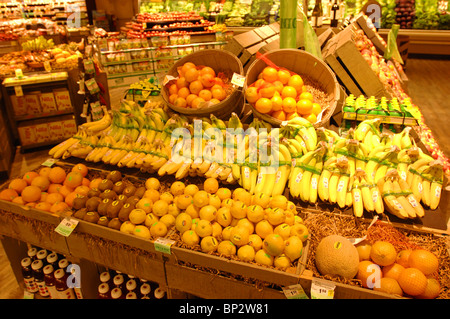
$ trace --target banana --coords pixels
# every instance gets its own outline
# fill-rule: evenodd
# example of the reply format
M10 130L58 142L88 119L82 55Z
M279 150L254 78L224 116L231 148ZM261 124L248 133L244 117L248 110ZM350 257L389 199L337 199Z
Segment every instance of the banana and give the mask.
M425 165L418 168L413 175L411 184L408 183L410 186L413 193L415 197L418 201L422 201L423 191L423 178L421 175L423 172L429 168L429 165Z
M408 214L401 204L398 202L395 195L393 195L393 188L392 181L389 179L384 181L382 192L384 200L385 205L388 211L394 215L401 219L406 219L409 217Z
M348 189L349 187L350 180L350 176L347 174L343 175L340 175L337 186L337 188L336 193L337 191L336 201L340 208L344 208L347 204L346 198Z
M183 163L181 167L176 171L175 176L176 179L179 180L184 178L189 174L190 164L188 161L187 163Z
M326 161L323 166L323 169L318 182L318 195L319 199L325 202L329 201L329 182L333 171L337 169L336 166L336 156L333 156Z
M276 173L276 177L274 183L271 196L279 195L283 195L287 183L289 178L292 162L291 154L289 150L285 144L281 143L279 145L280 150L279 155L279 166Z
M309 140L304 142L308 145L309 145L308 150L312 150L315 149L318 141L316 129L314 127L308 120L302 117L295 117L289 120L288 121L288 125L296 126L306 128L306 135L308 139Z
M354 178L352 188L351 187L352 204L353 212L356 217L362 217L364 209L364 205L363 200L364 202L363 193L361 187L361 183L359 178Z
M441 183L437 181L433 181L430 186L430 202L429 207L431 210L435 210L438 206L441 198L442 190L442 183Z
M420 203L415 197L406 181L399 177L398 182L399 184L403 193L407 194L406 197L411 206L415 209L415 214L419 217L423 217L425 213L423 207Z
M295 167L292 167L293 172L292 173L289 180L288 187L290 191L291 196L295 198L299 198L302 190L301 188L304 170L303 165L307 164L313 157L315 153L314 151L309 151L300 158L297 162Z
M404 209L407 213L409 218L413 218L417 217L415 209L411 204L405 196L407 194L403 192L397 177L392 183L392 191L397 194L396 195L396 199Z

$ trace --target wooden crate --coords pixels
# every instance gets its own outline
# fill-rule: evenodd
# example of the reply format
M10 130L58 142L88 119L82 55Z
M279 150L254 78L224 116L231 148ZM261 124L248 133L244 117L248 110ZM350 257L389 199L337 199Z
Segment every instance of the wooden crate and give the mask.
M392 94L383 84L361 55L352 39L353 29L348 27L329 40L322 51L323 59L333 70L338 78L340 83L346 88L348 92L357 96L361 95L368 96L373 96L377 98L385 97L392 100Z

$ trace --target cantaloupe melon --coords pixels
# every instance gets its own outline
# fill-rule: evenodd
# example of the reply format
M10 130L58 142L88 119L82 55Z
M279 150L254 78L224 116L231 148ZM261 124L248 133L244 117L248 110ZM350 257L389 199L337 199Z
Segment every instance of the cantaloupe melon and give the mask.
M352 278L358 273L359 256L357 250L349 240L342 236L338 235L331 235L323 238L320 242L317 247L315 255L315 260L318 271L323 275L338 275L348 279Z

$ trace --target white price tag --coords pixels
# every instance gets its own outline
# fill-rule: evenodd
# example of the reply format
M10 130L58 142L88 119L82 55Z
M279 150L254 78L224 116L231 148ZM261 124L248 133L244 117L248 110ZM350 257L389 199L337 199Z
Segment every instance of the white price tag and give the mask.
M240 87L243 87L245 82L245 76L235 73L234 73L231 80L231 83Z
M23 92L22 86L14 86L15 94L18 97L22 97L24 95Z
M336 286L330 282L326 282L315 280L313 280L311 286L311 299L333 299L334 297L334 291Z
M176 241L165 238L160 237L156 239L154 243L155 250L166 254L171 254L171 247L175 242Z
M283 292L287 299L309 299L305 292L303 288L300 284L297 284L289 286L285 287L282 287Z
M73 219L66 217L61 222L55 229L56 232L63 236L68 237L72 232L78 224L79 221L75 219Z

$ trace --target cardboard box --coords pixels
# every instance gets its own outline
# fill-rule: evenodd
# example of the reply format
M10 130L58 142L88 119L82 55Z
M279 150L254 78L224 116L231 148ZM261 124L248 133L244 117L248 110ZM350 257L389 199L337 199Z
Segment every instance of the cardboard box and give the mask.
M14 112L15 116L27 115L28 111L27 110L26 101L24 96L20 96L12 95L10 98L11 102Z
M36 137L36 143L42 143L47 141L56 139L52 136L49 134L49 130L48 123L40 123L42 124L37 124L35 125Z
M72 105L69 91L66 89L61 89L59 90L54 90L53 92L55 97L57 108L57 109L61 111L64 110L73 110L73 106Z
M50 122L48 123L48 127L49 135L55 140L61 140L64 138L64 134L63 125L61 121L53 121L55 122Z
M40 99L41 109L43 113L51 113L57 111L57 107L55 97L52 91L47 93L41 93L40 95Z
M37 143L36 129L36 125L28 125L26 126L22 126L18 127L19 136L21 141L21 145L25 145L24 146Z
M74 119L70 119L62 121L63 131L64 138L67 138L72 136L77 133L77 127L76 123Z
M40 92L33 92L25 95L25 99L27 111L28 114L38 114L42 113L42 111L40 103Z

